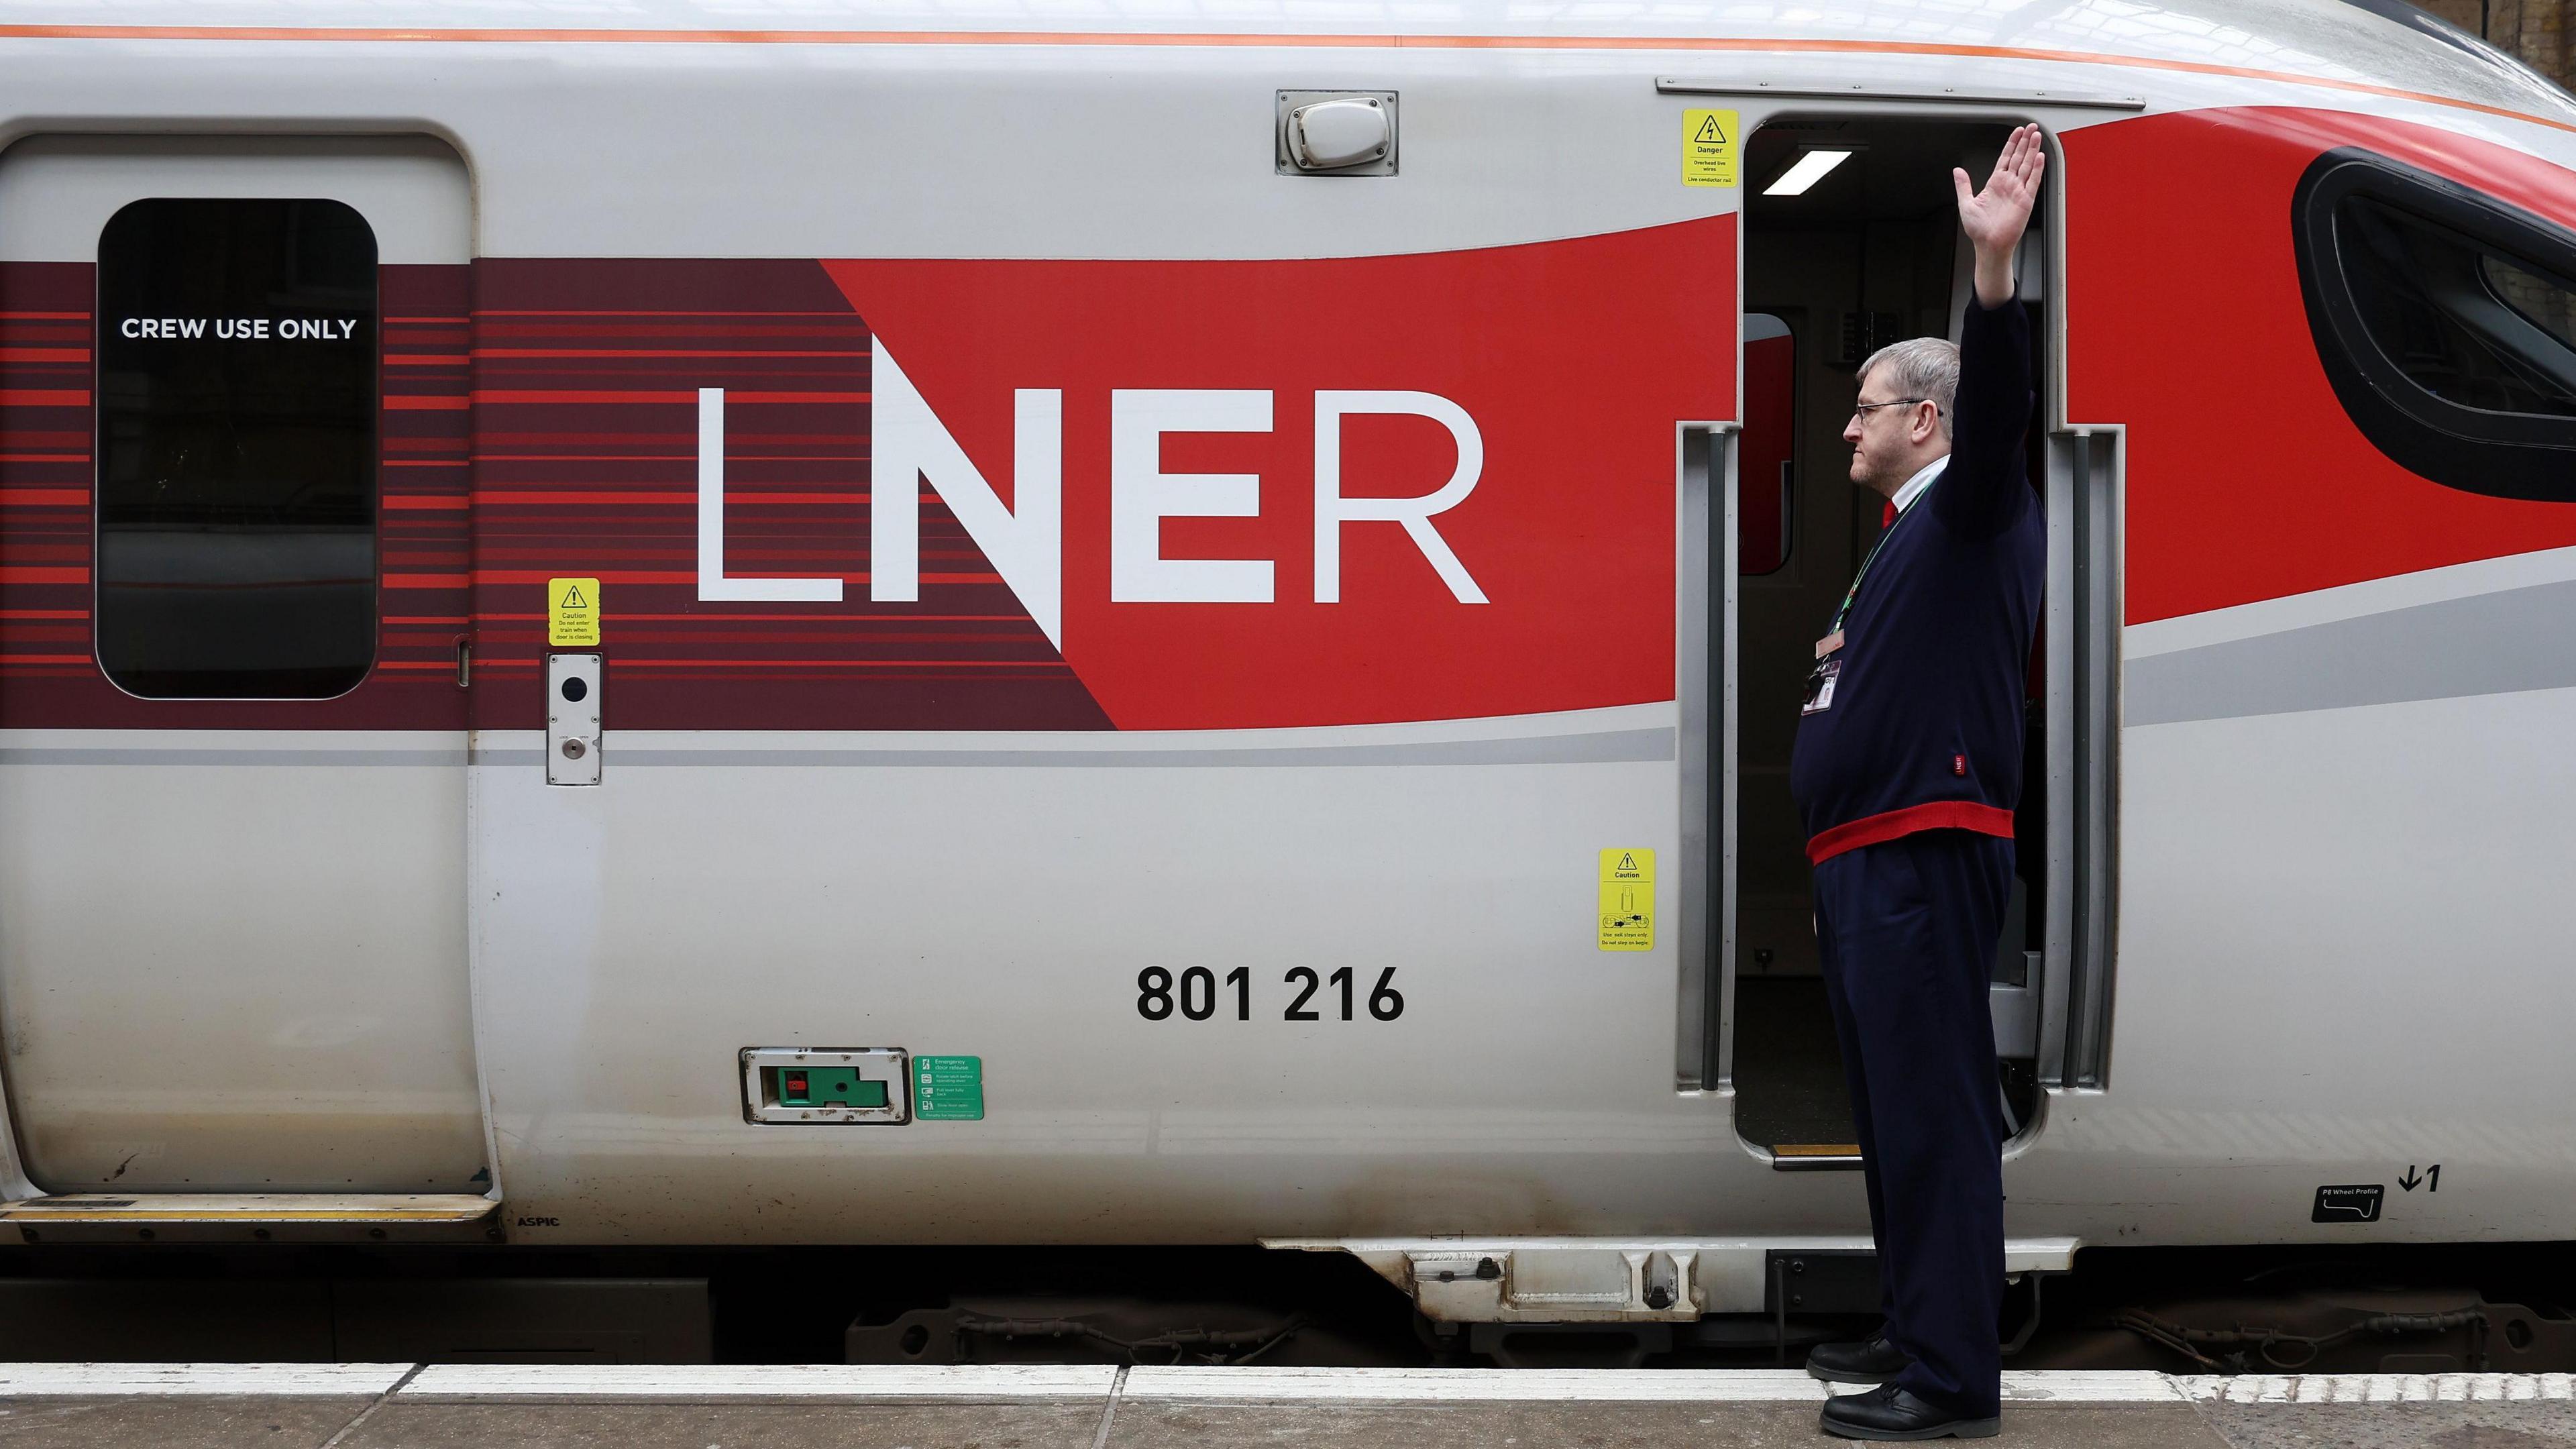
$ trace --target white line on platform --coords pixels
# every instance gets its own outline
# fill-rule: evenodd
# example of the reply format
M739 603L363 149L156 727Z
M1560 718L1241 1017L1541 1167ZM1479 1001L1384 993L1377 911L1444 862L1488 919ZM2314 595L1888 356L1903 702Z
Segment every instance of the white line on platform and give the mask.
M708 1398L995 1399L1096 1398L1108 1395L1117 1371L1108 1365L841 1366L837 1365L504 1365L430 1365L401 1390L400 1398L513 1397L636 1397L681 1400Z
M428 1365L395 1395L400 1399L517 1398L663 1400L781 1399L870 1401L1103 1399L1110 1395L1116 1372L1110 1366L1032 1365L928 1366L533 1365ZM1128 1372L1125 1400L1271 1402L1608 1402L1815 1403L1829 1388L1801 1372L1774 1370L1573 1370L1140 1367ZM2194 1377L2139 1371L2015 1371L2004 1374L2004 1397L2013 1404L2115 1404L2368 1405L2421 1402L2576 1402L2576 1377L2568 1374L2318 1375ZM389 1392L413 1366L398 1364L0 1364L0 1398L219 1395L278 1397L372 1396Z
M2376 1404L2410 1402L2497 1402L2576 1401L2576 1374L2471 1374L2426 1375L2396 1374L2340 1374L2175 1377L2176 1385L2193 1400L2239 1404Z
M1128 1400L1389 1401L1570 1401L1820 1402L1827 1396L1824 1384L1798 1370L1559 1370L1362 1368L1354 1369L1139 1367L1130 1371L1123 1396Z
M1568 1401L1820 1402L1833 1390L1799 1370L1743 1370L1274 1369L1194 1367L1140 1367L1130 1372L1124 1395L1130 1399L1310 1401ZM2181 1403L2186 1397L2167 1375L2144 1371L2007 1372L2003 1396L2011 1402Z
M2085 1404L2182 1402L2186 1399L2171 1376L2153 1371L2065 1370L2061 1371L2006 1371L2002 1376L2002 1398L2008 1403L2068 1402Z
M120 1397L158 1395L368 1396L383 1394L413 1368L411 1364L186 1364L64 1363L56 1364L0 1364L0 1397Z

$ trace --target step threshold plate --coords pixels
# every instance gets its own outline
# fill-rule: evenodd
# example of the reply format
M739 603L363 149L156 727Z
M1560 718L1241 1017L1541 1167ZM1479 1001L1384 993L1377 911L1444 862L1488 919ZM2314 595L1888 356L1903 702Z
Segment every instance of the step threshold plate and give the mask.
M1858 1145L1853 1143L1823 1143L1819 1144L1775 1144L1772 1149L1775 1171L1860 1171L1865 1164Z
M498 1201L474 1194L146 1194L76 1193L0 1202L0 1235L14 1227L25 1242L495 1241L502 1235Z

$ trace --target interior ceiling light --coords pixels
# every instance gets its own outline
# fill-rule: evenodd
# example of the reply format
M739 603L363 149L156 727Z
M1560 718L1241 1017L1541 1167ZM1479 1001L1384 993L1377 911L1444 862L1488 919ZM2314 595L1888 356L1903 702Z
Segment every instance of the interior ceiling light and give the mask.
M1855 153L1851 149L1810 149L1767 187L1763 194L1767 196L1797 196L1803 194Z

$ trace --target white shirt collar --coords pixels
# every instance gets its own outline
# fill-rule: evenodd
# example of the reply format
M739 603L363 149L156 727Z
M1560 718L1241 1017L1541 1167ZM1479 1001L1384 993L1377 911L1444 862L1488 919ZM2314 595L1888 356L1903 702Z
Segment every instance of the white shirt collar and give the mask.
M1915 499L1935 481L1948 462L1948 456L1944 455L1917 472L1893 495L1892 501L1900 514L1907 509Z

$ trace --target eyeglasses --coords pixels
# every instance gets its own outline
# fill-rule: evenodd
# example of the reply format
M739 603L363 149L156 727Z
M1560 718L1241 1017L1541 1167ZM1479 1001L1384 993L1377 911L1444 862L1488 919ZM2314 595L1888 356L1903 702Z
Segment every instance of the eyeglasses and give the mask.
M1853 416L1865 421L1865 415L1875 409L1891 406L1918 404L1932 400L1919 397L1911 397L1872 403L1860 403L1855 406Z

